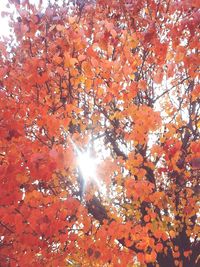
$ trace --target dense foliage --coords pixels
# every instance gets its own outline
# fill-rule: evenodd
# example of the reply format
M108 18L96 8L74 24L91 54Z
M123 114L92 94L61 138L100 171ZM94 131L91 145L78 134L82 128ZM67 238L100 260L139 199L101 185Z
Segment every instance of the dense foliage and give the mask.
M0 79L0 138L0 266L53 266L152 266L169 267L178 266L191 267L200 265L199 185L200 165L200 87L198 83L199 73L199 28L200 16L198 0L129 0L65 1L61 4L32 5L27 1L10 1L11 10L15 10L13 14L1 14L10 18L10 26L13 31L9 38L1 38ZM95 173L89 175L81 170L77 157L81 152L89 152L93 159L98 159Z

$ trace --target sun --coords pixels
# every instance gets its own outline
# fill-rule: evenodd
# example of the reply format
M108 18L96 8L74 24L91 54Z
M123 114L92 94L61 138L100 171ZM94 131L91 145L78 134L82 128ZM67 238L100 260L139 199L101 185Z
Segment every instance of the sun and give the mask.
M97 174L96 170L97 166L97 160L94 158L92 158L89 152L84 152L86 153L79 153L78 158L78 165L82 174L83 177L86 182L92 180L96 180L96 176Z
M82 176L84 180L84 187L83 191L85 191L86 188L89 183L93 182L97 185L98 191L99 192L103 195L106 196L107 194L107 190L105 185L98 176L97 166L101 163L101 160L99 158L95 158L91 156L91 155L88 151L84 153L80 153L80 150L78 154L77 161L78 167L81 172Z
M89 148L85 151L81 150L70 137L69 140L73 146L74 149L76 153L76 159L77 166L81 174L84 181L84 190L90 182L94 182L97 186L99 191L100 192L105 195L106 195L106 187L98 176L98 168L100 165L102 161L103 160L99 157L96 157L92 156L92 154Z

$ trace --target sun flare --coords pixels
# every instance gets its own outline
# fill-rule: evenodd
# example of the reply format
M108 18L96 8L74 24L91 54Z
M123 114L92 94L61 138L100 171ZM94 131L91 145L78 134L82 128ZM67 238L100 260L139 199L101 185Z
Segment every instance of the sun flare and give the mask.
M96 170L97 164L96 159L92 158L89 153L90 152L85 152L87 153L79 153L78 158L78 164L81 172L85 181L94 180L96 180L96 176L97 176Z
M100 163L101 165L102 159L99 158L101 157L96 157L92 156L90 151L88 148L87 150L83 152L73 141L70 137L69 140L73 146L76 153L77 161L77 166L81 173L82 177L84 181L84 191L89 183L93 182L97 185L98 189L98 191L102 193L104 195L106 195L106 187L103 182L102 182L100 177L98 177L98 167Z

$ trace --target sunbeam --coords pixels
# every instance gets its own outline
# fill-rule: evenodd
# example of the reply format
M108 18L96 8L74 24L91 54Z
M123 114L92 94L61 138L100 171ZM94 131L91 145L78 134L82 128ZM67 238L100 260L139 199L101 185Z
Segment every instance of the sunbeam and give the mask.
M105 195L106 193L106 188L101 181L97 174L97 166L100 162L100 159L92 156L90 151L89 149L84 152L81 151L70 137L70 142L71 142L77 155L77 165L81 173L82 177L84 180L84 192L85 190L87 185L92 182L96 184L100 192Z
M96 180L96 170L97 160L91 157L88 151L84 153L79 152L78 155L78 165L83 176L86 182L90 180Z

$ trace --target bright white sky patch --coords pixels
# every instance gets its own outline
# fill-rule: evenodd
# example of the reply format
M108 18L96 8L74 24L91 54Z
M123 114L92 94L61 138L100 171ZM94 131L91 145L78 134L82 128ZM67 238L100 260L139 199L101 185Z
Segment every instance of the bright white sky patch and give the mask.
M81 172L86 182L90 180L96 180L96 179L97 171L96 173L97 160L91 157L89 153L90 152L82 153L79 152L78 159L78 164Z
M68 137L76 153L77 162L77 166L81 173L82 177L84 180L84 191L86 190L87 184L92 183L96 184L99 190L102 194L106 195L106 187L98 176L97 173L97 168L100 163L103 160L98 157L94 157L92 156L90 151L89 148L86 151L81 151L81 150L73 141L70 137ZM89 146L89 144L88 143L88 148Z
M4 1L0 1L0 36L8 36L9 34L9 25L8 18L4 17L2 17L1 12L9 11L9 9L5 6L9 3L6 0Z
M100 192L105 196L107 192L106 186L98 176L97 168L101 161L99 158L96 158L92 157L89 151L84 152L80 152L80 150L78 151L77 162L78 168L79 168L85 183L84 187L86 187L88 183L93 182L95 183L98 188L99 192Z

